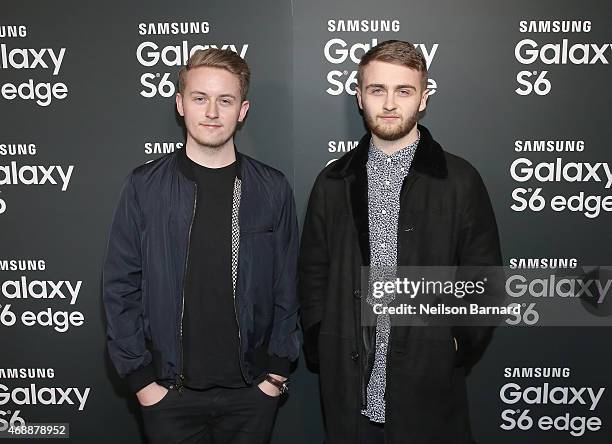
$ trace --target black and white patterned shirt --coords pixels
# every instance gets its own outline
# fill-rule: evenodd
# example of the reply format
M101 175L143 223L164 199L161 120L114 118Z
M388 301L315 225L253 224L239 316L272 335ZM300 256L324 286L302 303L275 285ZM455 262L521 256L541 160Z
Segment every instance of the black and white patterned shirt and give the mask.
M420 133L415 142L391 155L386 154L370 142L367 165L369 226L371 264L372 270L377 274L376 267L395 267L397 263L397 241L398 221L400 206L400 194L404 178L408 174L420 137ZM367 386L367 407L361 413L367 416L372 422L385 423L385 399L387 350L390 330L390 317L386 314L377 316L375 358L371 377ZM370 280L385 280L394 276L371 276ZM383 299L375 301L381 303L390 302ZM370 305L375 302L369 298Z

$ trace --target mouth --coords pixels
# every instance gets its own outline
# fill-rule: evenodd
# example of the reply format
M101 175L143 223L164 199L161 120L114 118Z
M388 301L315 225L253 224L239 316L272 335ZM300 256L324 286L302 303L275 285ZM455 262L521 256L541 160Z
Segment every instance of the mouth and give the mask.
M393 122L399 119L400 117L401 116L393 115L383 115L377 117L379 118L386 122Z
M205 123L201 123L200 126L202 126L206 128L213 129L220 128L223 126L218 124Z

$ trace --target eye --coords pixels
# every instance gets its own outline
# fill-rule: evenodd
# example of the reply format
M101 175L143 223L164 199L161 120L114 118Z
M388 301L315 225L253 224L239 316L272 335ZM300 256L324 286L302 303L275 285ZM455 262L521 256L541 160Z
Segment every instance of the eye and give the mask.
M198 103L203 103L205 101L205 97L201 96L195 96L194 99L195 102Z
M383 93L383 90L380 88L372 88L370 91L372 94L379 95Z
M230 105L232 104L232 100L228 98L225 98L221 99L221 104L226 105Z
M411 90L407 89L401 89L400 91L399 89L399 94L403 96L407 96L411 94Z

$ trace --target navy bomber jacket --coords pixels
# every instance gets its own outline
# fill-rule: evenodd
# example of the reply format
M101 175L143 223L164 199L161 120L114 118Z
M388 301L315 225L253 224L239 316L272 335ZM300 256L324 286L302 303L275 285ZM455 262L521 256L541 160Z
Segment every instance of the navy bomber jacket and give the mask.
M184 296L183 291L191 224L193 220L196 192L184 148L137 168L126 178L112 222L103 272L103 298L107 321L107 341L109 354L120 376L125 377L134 392L154 381L167 385L182 385L182 325ZM292 190L282 173L237 151L238 174L234 193L233 240L233 274L236 278L234 289L235 304L240 336L240 364L246 383L251 384L262 382L267 372L287 374L289 363L296 360L299 354L298 300L296 292L298 229Z

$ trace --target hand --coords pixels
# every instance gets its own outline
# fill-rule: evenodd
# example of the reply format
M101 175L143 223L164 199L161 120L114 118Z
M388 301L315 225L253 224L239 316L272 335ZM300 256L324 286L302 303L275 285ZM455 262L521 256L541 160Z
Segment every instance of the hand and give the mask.
M276 397L280 396L280 390L273 384L265 380L257 386L258 388L267 395L272 397ZM287 380L286 377L270 373L269 376L275 379L283 382Z
M161 401L168 393L168 389L160 385L155 382L153 382L143 388L136 393L137 398L141 406L150 406L155 404Z
M259 384L258 383L258 388L267 395L271 397L276 397L280 396L280 391L277 387L270 383L264 380L264 381Z

